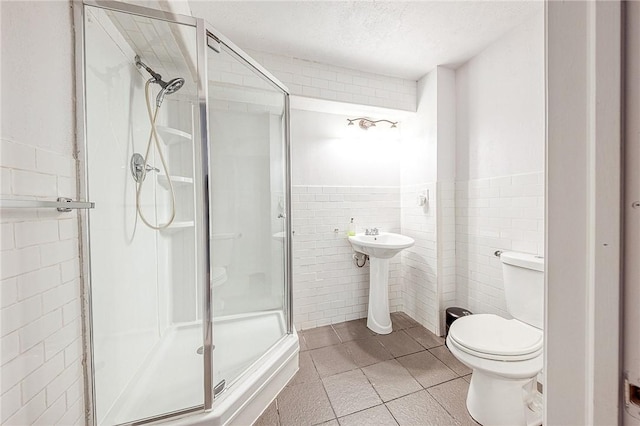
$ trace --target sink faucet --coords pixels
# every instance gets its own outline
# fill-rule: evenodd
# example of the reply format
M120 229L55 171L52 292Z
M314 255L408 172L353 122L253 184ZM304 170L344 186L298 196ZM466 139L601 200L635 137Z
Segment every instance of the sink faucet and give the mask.
M370 229L369 228L365 229L365 235L375 236L379 235L379 231L377 227L376 229L375 227Z

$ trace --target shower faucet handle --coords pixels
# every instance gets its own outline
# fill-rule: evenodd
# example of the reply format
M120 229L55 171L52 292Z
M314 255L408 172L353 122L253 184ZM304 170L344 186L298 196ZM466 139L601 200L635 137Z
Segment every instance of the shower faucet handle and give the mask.
M152 171L159 172L160 172L160 169L157 168L148 164L145 167L145 171L148 172Z

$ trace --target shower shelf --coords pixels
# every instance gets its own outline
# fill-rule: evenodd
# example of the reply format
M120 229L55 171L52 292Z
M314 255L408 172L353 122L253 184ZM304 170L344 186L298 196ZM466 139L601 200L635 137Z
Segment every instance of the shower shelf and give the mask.
M181 222L174 222L168 227L161 230L161 232L169 234L175 233L193 228L195 227L194 221L185 221Z
M188 177L178 176L169 176L169 178L173 184L174 188L180 186L189 185L193 184L193 179ZM169 188L167 176L165 175L158 175L157 180L159 184L168 189Z
M179 143L190 142L192 139L192 135L188 133L174 128L158 125L157 124L156 129L158 134L162 140L166 145L171 145Z

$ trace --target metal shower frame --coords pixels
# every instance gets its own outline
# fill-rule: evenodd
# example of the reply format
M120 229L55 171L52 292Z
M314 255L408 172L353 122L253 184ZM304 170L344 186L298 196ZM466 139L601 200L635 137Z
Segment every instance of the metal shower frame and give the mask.
M85 75L84 71L85 53L84 26L85 6L89 6L194 27L196 31L196 42L198 81L198 104L201 144L194 143L194 155L199 162L194 170L194 182L198 182L200 201L196 198L196 230L201 229L196 235L199 255L197 277L203 281L203 292L204 400L202 405L135 421L135 424L147 423L212 409L214 405L213 360L212 354L213 342L212 289L210 277L211 266L209 194L210 183L209 164L209 151L210 145L208 123L209 106L208 101L207 58L209 48L219 51L219 44L223 44L249 66L283 92L285 104L284 119L285 199L286 204L285 231L287 236L285 240L284 307L287 329L284 338L293 332L292 305L292 254L290 136L290 96L288 88L267 70L203 19L109 0L73 0L73 8L75 37L76 107L76 146L78 174L78 191L81 199L86 199L89 191L88 182L88 164L87 160ZM79 210L83 323L86 420L89 425L96 425L93 343L93 325L91 307L91 289L89 211Z

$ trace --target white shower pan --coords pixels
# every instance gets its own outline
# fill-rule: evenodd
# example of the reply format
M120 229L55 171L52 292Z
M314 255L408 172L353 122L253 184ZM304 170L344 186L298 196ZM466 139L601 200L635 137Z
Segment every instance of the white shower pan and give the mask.
M297 371L298 367L298 339L296 334L285 334L275 345L271 344L287 329L281 310L215 318L214 383L218 383L226 377L239 377L236 381L226 384L225 390L216 397L212 410L208 412L199 411L161 423L169 425L223 425L231 422L239 424L252 424ZM201 322L172 326L148 357L144 367L121 395L103 424L123 424L135 419L142 419L152 417L162 410L168 413L190 407L202 406L202 387L194 388L193 383L202 382L203 372L202 354L197 351L202 345ZM169 394L165 391L168 385L177 391Z

